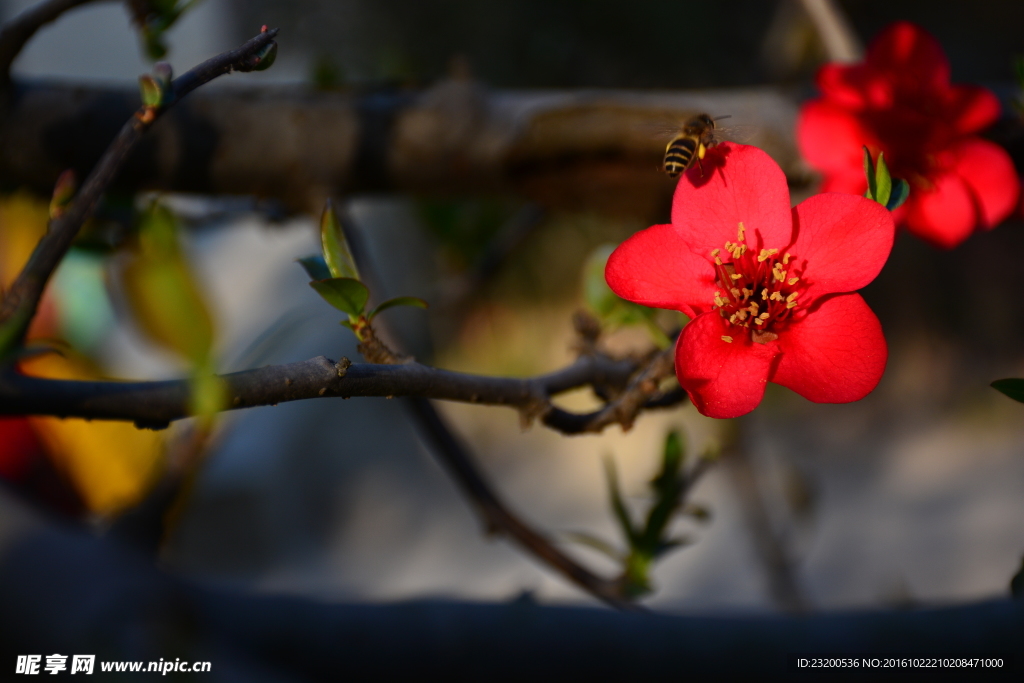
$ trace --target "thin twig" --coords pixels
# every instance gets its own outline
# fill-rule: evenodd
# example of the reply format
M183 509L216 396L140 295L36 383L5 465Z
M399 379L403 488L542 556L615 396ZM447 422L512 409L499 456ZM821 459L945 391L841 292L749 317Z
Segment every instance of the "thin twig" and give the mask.
M27 263L7 293L0 308L0 326L10 323L16 327L11 335L20 340L33 316L46 283L64 256L81 227L92 215L101 197L144 134L169 107L193 90L219 76L235 71L251 71L259 65L258 53L273 40L279 30L274 29L262 32L238 48L216 56L185 73L171 83L165 105L155 109L143 107L125 124L87 179L70 207L62 214L50 222L46 233L36 247Z
M620 424L625 431L630 428L641 410L650 407L663 407L681 402L686 396L680 391L658 396L660 381L672 375L674 368L674 345L656 354L637 375L622 394L598 410L585 414L577 414L554 407L541 416L544 424L565 434L598 433L611 424ZM665 401L664 396L670 396L674 401Z
M10 67L23 48L41 27L53 21L65 12L94 0L47 0L28 9L4 24L0 31L0 88L6 88L10 83Z
M485 521L489 534L505 533L530 553L587 592L613 607L624 610L636 610L640 607L626 599L619 582L599 577L558 549L549 539L526 524L502 501L481 474L472 456L444 421L427 398L411 398L408 403L435 455L449 471Z

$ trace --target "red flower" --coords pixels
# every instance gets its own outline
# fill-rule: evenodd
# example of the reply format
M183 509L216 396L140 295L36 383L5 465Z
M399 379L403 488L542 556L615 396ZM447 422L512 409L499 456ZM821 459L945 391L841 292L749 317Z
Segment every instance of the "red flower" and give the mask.
M862 194L866 191L862 146L867 146L874 156L883 151L893 176L907 180L912 188L907 203L895 212L897 220L915 234L939 246L950 249L966 239L977 226L988 230L1006 218L1016 205L1020 184L1009 155L1000 147L974 135L1000 117L1000 102L988 89L967 85L950 85L950 66L937 40L918 26L899 21L882 32L870 45L864 62L853 65L829 64L820 69L816 83L824 96L802 106L797 128L798 143L805 158L825 176L821 192L835 191Z
M693 318L677 340L675 370L680 383L702 415L720 418L737 417L757 407L768 381L782 384L814 402L839 403L858 400L874 389L882 376L888 352L878 319L858 294L850 293L873 281L889 255L895 230L891 214L882 206L863 197L834 193L813 196L791 210L787 182L780 168L765 152L753 147L725 143L708 151L702 176L692 168L676 188L670 225L657 225L632 235L611 254L606 269L607 284L621 297L648 306L678 310Z

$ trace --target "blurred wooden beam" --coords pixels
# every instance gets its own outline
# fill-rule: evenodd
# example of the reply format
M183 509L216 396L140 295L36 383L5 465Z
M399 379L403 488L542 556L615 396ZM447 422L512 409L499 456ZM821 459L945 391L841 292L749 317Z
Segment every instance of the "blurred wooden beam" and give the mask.
M743 128L742 140L766 148L793 178L804 178L792 138L797 106L792 94L769 87L701 92L591 91L492 91L470 80L444 80L426 91L315 92L295 87L244 89L227 86L192 94L156 125L119 179L120 188L215 194L243 194L277 198L296 211L315 208L327 195L391 191L453 195L518 195L552 208L586 208L644 213L667 204L674 183L658 170L670 127L696 112L732 116L727 124ZM47 84L18 84L9 108L0 121L0 183L9 187L25 186L48 195L59 172L72 167L84 175L140 102L134 90Z

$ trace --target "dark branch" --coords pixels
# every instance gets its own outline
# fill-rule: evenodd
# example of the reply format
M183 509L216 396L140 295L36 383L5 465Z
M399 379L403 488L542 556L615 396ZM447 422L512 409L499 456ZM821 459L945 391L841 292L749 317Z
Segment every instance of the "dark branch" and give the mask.
M223 376L231 398L231 410L318 397L391 396L420 397L514 407L528 417L541 416L551 409L570 416L569 412L551 408L550 397L586 385L625 386L638 367L637 362L596 355L583 357L557 372L525 379L480 376L438 369L414 363L390 365L336 363L322 356L298 363L249 370ZM189 415L190 383L186 380L129 382L54 380L9 373L0 376L0 414L28 414L133 421L143 426L158 428ZM633 396L637 390L627 389L622 397ZM587 423L596 425L598 421L588 418Z
M53 21L65 12L94 0L46 0L23 12L0 28L0 89L8 87L10 82L10 67L23 48L41 27Z
M46 233L6 295L0 310L0 326L11 322L16 328L15 335L20 339L34 314L44 288L52 273L64 256L84 222L92 216L100 199L144 134L167 108L196 88L219 76L235 71L250 71L259 65L258 52L272 41L278 32L274 29L260 34L237 49L223 53L201 64L172 82L166 105L155 109L142 108L127 121L86 180L81 190L67 211L50 222Z
M671 396L675 401L664 401L666 394L659 396L659 383L674 372L674 346L656 354L633 380L622 394L598 410L585 414L577 414L555 407L545 413L542 417L544 424L565 434L577 434L589 432L598 433L611 424L620 424L623 428L628 430L641 410L650 407L663 407L681 402L686 396L681 392L671 392Z

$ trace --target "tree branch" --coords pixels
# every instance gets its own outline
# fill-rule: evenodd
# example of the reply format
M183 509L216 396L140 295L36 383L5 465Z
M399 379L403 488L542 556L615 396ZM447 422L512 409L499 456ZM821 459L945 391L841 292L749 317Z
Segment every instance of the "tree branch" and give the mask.
M64 256L84 222L92 216L100 199L144 134L166 109L195 89L219 76L235 71L251 71L259 65L258 52L272 42L277 33L275 29L263 32L238 48L216 56L185 73L171 83L165 105L158 108L140 108L124 125L86 180L71 206L60 216L50 221L47 231L36 247L26 265L7 293L0 308L0 326L5 327L5 338L0 340L0 345L7 345L12 337L21 340L33 316L44 288L52 273Z
M0 89L6 89L10 84L10 66L27 43L42 26L55 20L66 11L94 0L45 0L18 15L0 28Z
M554 546L551 541L525 523L504 504L480 473L471 455L446 424L427 398L411 398L409 404L436 456L449 471L483 518L490 534L504 533L511 537L531 554L587 592L613 607L623 610L636 610L640 607L627 599L619 582L599 577Z
M628 382L640 366L632 359L617 360L603 355L586 355L561 370L527 379L491 377L449 371L413 363L397 365L350 364L346 358L337 363L322 356L302 362L243 371L222 376L231 398L230 410L322 397L421 397L518 408L526 417L541 417L548 426L571 433L600 430L621 415L632 419L652 394L647 380L663 372L663 354L658 355L654 371L648 366L634 382ZM44 415L132 421L143 427L162 428L174 420L189 417L189 380L134 382L58 380L27 376L11 372L0 375L0 415ZM550 397L583 386L627 387L621 396L597 413L580 416L551 406ZM554 411L559 416L549 421L546 416Z

